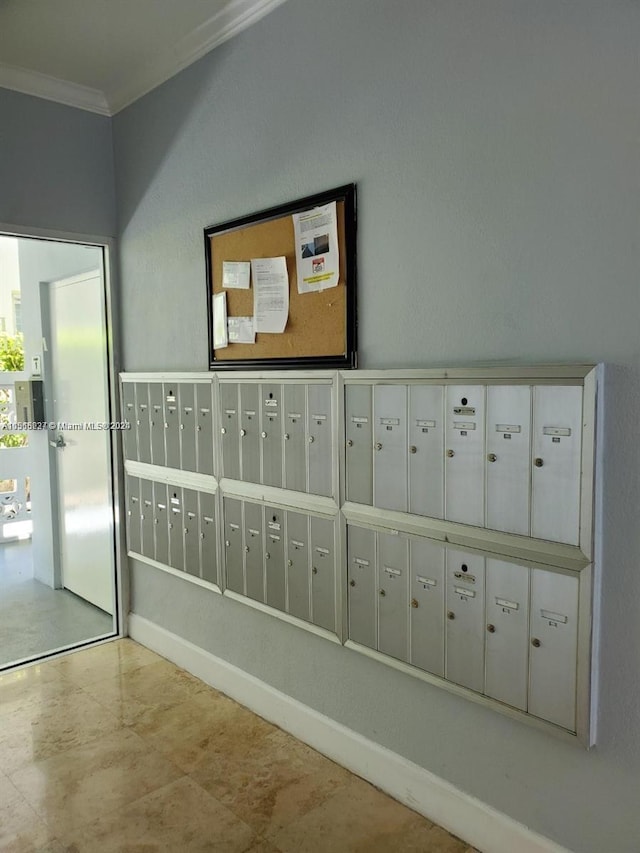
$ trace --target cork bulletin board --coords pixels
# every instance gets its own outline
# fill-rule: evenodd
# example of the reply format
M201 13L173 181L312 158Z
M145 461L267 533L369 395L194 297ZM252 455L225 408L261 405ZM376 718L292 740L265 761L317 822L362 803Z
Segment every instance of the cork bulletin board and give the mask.
M207 277L207 297L210 369L241 369L326 367L356 367L356 221L355 184L342 187L205 229L204 233ZM256 332L255 343L233 342L217 349L214 345L213 322L213 298L215 294L226 293L227 317L251 317L254 313L254 281L245 289L223 288L223 265L225 261L247 262L258 259L285 257L289 283L289 307L283 333ZM293 216L336 201L337 239L339 257L337 286L311 292L298 293L298 273Z

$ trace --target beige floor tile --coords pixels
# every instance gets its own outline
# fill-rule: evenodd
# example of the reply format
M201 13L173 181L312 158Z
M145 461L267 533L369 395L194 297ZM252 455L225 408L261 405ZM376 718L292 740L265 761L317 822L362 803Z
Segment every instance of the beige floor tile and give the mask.
M32 708L74 689L74 685L65 678L61 678L42 666L32 666L24 669L0 674L0 724L4 725L7 717L14 714L21 714L27 712Z
M112 712L125 725L142 722L162 711L179 704L196 695L210 690L209 686L165 660L159 659L154 662L116 676L85 684L82 689Z
M44 760L64 751L90 742L120 728L120 722L112 713L90 696L78 689L71 689L66 692L56 695L46 702L33 703L2 718L0 729L0 754L3 771L9 775L32 762Z
M39 818L27 801L4 774L0 774L0 852L5 853L30 853L41 848L50 841L50 831L44 821Z
M93 820L115 809L127 806L134 800L173 781L182 775L180 771L133 732L126 730L120 730L93 742L21 769L11 776L11 781L41 818L48 823L54 836Z
M128 639L122 639L109 642L62 657L42 665L55 676L61 675L77 684L82 686L130 672L164 659L148 649Z
M349 782L350 773L280 730L255 742L250 749L219 754L191 774L203 787L259 832L270 836L318 806Z
M64 840L74 853L137 853L142 850L157 853L198 853L202 851L214 851L221 853L243 853L249 849L256 837L252 829L209 795L191 779L184 777L139 799L126 808L110 813L74 832L65 835Z
M374 850L378 853L400 853L404 848L398 846L397 839L411 826L418 833L415 823L420 816L385 795L362 780L352 777L351 782L322 804L274 835L269 837L283 853L324 853L329 850L345 853L367 853ZM432 825L424 819L423 837L428 837ZM405 848L413 851L413 846Z

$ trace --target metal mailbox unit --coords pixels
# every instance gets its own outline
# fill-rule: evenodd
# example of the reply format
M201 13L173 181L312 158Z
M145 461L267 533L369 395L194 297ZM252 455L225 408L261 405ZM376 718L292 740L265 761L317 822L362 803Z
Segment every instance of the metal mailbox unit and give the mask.
M591 746L595 741L595 662L598 632L593 620L593 597L597 574L594 538L597 407L602 399L602 368L590 365L344 372L344 447L341 509L347 525L347 645L391 665L567 737Z

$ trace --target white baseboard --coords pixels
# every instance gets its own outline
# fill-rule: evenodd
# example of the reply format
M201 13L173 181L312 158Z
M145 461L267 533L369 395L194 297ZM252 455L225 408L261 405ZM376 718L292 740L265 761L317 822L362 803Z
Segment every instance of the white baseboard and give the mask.
M390 795L485 853L568 853L567 850L403 757L379 745L279 691L240 669L140 616L130 613L129 618L129 633L132 639L151 649L237 701Z

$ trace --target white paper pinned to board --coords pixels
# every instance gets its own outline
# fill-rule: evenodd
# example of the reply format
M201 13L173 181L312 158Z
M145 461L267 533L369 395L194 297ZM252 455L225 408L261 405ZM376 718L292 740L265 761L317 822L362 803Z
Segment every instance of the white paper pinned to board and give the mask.
M285 256L271 258L252 259L251 263L254 289L254 324L256 332L283 333L287 323L289 308L289 282Z
M220 349L226 347L228 344L227 319L226 292L214 294L213 299L213 340L214 349Z

